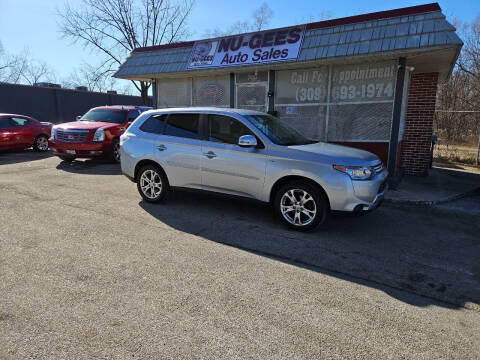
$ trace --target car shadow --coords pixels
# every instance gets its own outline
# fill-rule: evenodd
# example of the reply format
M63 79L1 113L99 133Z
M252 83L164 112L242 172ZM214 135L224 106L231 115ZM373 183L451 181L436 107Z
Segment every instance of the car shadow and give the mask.
M162 204L153 204L142 201L138 204L152 216L175 229L213 241L314 271L382 290L398 300L416 306L434 305L452 308L465 307L478 307L480 303L480 268L477 263L479 256L480 241L477 237L480 226L468 227L469 221L448 214L449 220L424 208L404 208L385 206L363 217L333 216L328 229L310 233L295 232L284 227L274 216L270 206L245 200L232 199L194 192L173 192ZM456 236L455 241L451 241L452 234Z
M109 160L101 158L95 158L91 159L76 159L72 161L61 161L56 167L57 170L66 171L66 172L82 174L93 175L121 175L121 171L120 164L110 162Z
M38 160L42 160L53 156L53 153L50 151L42 152L38 152L30 148L31 149L19 150L4 150L0 151L0 165L16 164L17 163L29 162Z

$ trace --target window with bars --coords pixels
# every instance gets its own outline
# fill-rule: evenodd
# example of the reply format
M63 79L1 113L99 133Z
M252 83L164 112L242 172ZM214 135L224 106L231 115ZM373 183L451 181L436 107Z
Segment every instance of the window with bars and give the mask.
M356 65L321 66L317 68L276 71L275 109L280 117L286 120L304 134L318 140L339 141L388 141L391 127L396 73L396 65L394 61Z
M180 79L162 79L157 81L157 103L159 108L166 107L174 107L191 106L191 78L182 78Z
M230 79L229 75L215 75L217 76L199 77L193 78L193 106L207 106L230 107Z

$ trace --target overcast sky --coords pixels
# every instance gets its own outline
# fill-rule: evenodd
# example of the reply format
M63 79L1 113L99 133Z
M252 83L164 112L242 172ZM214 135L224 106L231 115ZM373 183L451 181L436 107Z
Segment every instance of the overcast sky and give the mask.
M65 0L0 0L0 39L6 52L13 53L21 52L23 48L29 48L33 58L45 61L62 77L66 76L83 62L90 62L95 65L98 61L98 55L85 50L81 44L73 45L60 37L57 25L56 8L62 5ZM417 1L394 1L390 0L374 1L370 0L336 1L302 0L294 1L275 0L266 0L274 12L269 28L298 24L329 13L334 18L428 3ZM193 39L201 38L206 31L213 28L227 28L236 21L248 19L252 12L262 2L258 0L229 1L211 0L197 0L195 7L189 21L189 26L193 34ZM480 0L449 0L440 2L443 11L449 20L455 17L467 22L472 21L480 12ZM70 0L73 4L78 0Z

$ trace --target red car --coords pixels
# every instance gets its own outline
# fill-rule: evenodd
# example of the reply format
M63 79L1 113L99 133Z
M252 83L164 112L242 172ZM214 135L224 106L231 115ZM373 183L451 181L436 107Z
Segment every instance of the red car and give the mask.
M21 115L0 113L0 150L21 149L29 148L33 146L34 150L42 152L47 151L49 146L48 142L53 124L48 122L41 122L31 117Z
M107 157L116 162L120 162L119 141L119 137L141 112L152 108L141 106L128 106L116 105L114 106L103 106L90 109L87 113L82 116L77 118L77 121L55 125L52 130L52 135L49 140L49 144L55 154L65 161L71 161L77 158L90 158L102 156Z

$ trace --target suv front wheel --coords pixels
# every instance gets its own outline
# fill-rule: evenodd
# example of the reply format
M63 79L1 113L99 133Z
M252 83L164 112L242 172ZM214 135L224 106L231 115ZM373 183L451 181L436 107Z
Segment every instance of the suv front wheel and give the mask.
M142 167L139 171L137 179L137 188L140 194L145 201L154 203L159 202L164 198L168 190L169 185L166 177L163 172L157 166L151 165L147 165Z
M280 188L276 194L274 202L275 212L282 222L293 229L301 231L308 231L313 230L320 226L325 224L329 216L329 208L327 199L321 190L316 186L306 181L299 180L290 182Z
M113 140L111 145L110 152L109 156L111 160L112 161L116 163L120 163L120 143L118 138L117 138Z

